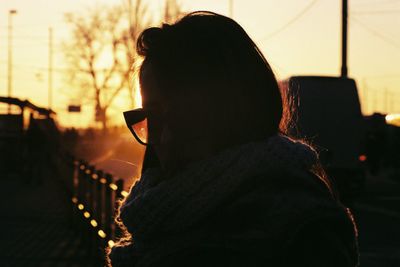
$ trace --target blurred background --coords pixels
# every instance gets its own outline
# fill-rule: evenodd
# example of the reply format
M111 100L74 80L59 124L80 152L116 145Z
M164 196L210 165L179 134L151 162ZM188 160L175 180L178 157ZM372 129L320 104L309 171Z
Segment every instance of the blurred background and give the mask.
M150 26L158 26L163 22L172 22L191 11L208 10L228 16L239 22L259 47L272 67L284 91L294 93L302 104L298 108L298 127L291 129L291 134L311 141L319 150L325 168L336 181L344 202L353 209L360 229L361 266L400 266L400 196L400 30L400 0L394 0L239 0L57 0L1 0L0 6L0 173L3 229L8 230L1 235L0 253L4 253L4 266L103 266L103 248L112 244L119 231L112 222L115 201L127 194L132 183L139 178L145 149L134 140L124 123L121 112L141 106L141 98L135 71L140 62L135 53L135 41L141 31Z

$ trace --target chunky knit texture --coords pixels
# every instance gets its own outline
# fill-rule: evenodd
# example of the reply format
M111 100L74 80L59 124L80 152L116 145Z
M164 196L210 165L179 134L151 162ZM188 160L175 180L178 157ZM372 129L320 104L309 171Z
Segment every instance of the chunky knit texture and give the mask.
M212 233L202 232L201 223L214 216L216 212L226 205L241 199L244 195L240 191L247 186L250 192L258 179L268 184L267 188L275 188L262 193L271 199L259 212L265 212L270 219L264 231L258 231L257 238L264 236L275 243L274 249L278 249L280 236L287 243L289 239L289 228L294 233L302 225L321 215L326 216L334 215L340 217L344 220L348 220L344 211L331 196L327 188L310 170L318 163L317 154L312 148L305 144L282 135L277 135L260 142L252 142L225 150L209 158L189 164L171 178L163 180L162 173L159 169L149 169L144 173L139 181L135 183L120 209L120 217L133 239L127 244L114 247L110 255L112 265L116 267L123 266L156 266L163 258L197 242L207 235L212 235ZM308 189L288 193L283 190L281 195L276 189L276 185L282 182L286 183L287 188L293 187L291 183L295 184L308 183L312 184L310 191L318 191L318 193L307 192ZM276 173L294 177L299 180L279 181ZM228 239L221 241L224 246L235 246L233 239L226 245ZM244 228L240 243L244 243L247 234ZM301 202L290 200L297 197ZM296 227L289 225L295 221ZM260 203L249 204L255 207Z

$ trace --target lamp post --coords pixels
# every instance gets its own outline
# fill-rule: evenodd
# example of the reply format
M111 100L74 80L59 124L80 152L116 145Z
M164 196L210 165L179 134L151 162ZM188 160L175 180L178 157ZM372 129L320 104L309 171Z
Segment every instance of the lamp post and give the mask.
M18 13L17 12L16 10L9 10L8 17L8 97L11 97L12 91L12 28L12 16ZM12 106L8 105L8 113L11 113L11 107Z
M48 67L48 109L50 110L52 109L53 91L53 30L50 26L49 31L49 44Z

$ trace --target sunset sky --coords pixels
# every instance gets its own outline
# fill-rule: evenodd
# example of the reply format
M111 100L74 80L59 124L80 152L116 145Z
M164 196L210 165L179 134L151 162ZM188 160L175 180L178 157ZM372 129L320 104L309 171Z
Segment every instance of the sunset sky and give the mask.
M52 26L54 33L54 108L61 124L67 126L73 125L83 126L90 125L93 117L93 106L85 105L82 114L67 114L66 109L68 104L84 104L88 101L77 99L72 95L69 85L65 83L64 58L61 45L63 41L68 41L69 27L64 21L64 13L69 12L84 13L87 8L105 4L109 5L121 3L123 0L59 0L55 1L45 0L0 0L0 95L7 95L7 29L8 13L10 9L16 9L18 13L13 16L14 31L13 50L13 96L29 100L39 105L47 106L48 28ZM283 0L279 1L265 0L233 0L233 18L239 22L259 46L280 80L293 75L340 75L340 54L341 0ZM355 78L358 85L364 114L376 111L400 114L400 0L349 0L349 55L348 64L350 77ZM179 0L183 11L208 10L223 14L229 15L229 0ZM116 123L122 120L120 112L126 109L128 104L127 93L123 92L116 100L109 114ZM151 11L155 17L159 16L164 0L148 0Z

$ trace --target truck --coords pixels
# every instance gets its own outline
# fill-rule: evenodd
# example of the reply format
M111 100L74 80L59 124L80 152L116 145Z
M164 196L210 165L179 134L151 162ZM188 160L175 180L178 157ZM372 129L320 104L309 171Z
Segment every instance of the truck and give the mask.
M290 120L287 124L287 134L294 138L303 140L313 146L319 154L320 160L323 167L339 193L343 202L350 206L354 200L362 191L365 180L365 163L367 159L365 153L365 130L356 83L353 79L338 77L310 76L293 76L280 83L284 102L290 114Z

